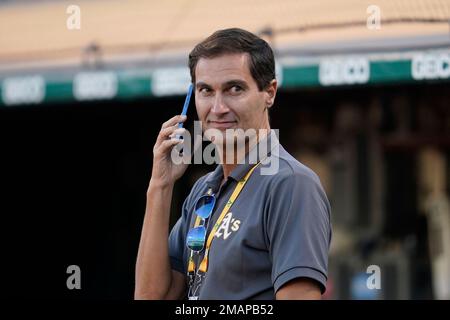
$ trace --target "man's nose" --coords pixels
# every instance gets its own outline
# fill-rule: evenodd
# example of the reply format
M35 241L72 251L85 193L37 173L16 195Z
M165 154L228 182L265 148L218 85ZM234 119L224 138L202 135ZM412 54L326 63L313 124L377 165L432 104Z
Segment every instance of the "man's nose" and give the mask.
M220 114L227 113L229 110L229 108L227 107L221 94L217 94L215 97L212 108L211 107L211 112L216 114Z

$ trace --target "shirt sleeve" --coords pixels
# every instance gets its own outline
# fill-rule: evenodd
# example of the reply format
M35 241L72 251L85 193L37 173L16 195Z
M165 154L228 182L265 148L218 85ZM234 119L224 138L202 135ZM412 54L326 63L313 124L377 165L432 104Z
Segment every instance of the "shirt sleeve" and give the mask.
M269 204L266 230L268 236L270 256L272 260L272 280L275 292L286 283L296 278L305 277L318 281L322 294L326 287L329 249L331 238L330 207L328 200L317 176L311 176L307 174L292 173L279 179L269 196Z

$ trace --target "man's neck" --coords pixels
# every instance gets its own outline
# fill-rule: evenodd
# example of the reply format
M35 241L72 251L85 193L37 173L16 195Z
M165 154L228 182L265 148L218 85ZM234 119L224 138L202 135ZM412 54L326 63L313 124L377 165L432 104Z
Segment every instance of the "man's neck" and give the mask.
M222 151L220 154L223 172L223 180L221 181L221 185L226 181L228 177L234 169L238 166L239 162L242 163L242 157L246 158L245 157L252 148L256 146L259 142L267 136L267 134L261 135L258 134L257 139L253 143L247 142L245 144L245 152L240 152L235 147L233 154L234 157L231 162L227 160L226 153L226 146L221 147ZM241 157L237 156L241 155Z
M220 185L222 186L225 182L230 174L237 166L237 164L224 164L222 165L224 176L222 180Z

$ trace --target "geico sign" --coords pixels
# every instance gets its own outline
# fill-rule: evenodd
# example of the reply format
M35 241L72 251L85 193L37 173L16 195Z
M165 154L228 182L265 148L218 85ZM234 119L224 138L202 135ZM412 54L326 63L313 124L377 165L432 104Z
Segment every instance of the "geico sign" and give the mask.
M325 86L329 85L352 84L359 84L368 82L370 75L370 66L369 62L366 58L358 57L348 57L346 58L333 58L321 60L319 68L319 83Z
M73 84L73 93L74 97L78 100L110 99L116 96L118 89L118 82L116 74L112 72L83 72L79 73L74 77Z
M413 79L417 80L428 79L441 79L450 77L450 53L431 53L429 54L421 54L414 56L412 60L411 71Z
M21 77L7 78L3 81L2 88L2 97L5 104L7 105L28 104L39 103L43 101L45 96L45 81L39 74L34 76L27 76Z

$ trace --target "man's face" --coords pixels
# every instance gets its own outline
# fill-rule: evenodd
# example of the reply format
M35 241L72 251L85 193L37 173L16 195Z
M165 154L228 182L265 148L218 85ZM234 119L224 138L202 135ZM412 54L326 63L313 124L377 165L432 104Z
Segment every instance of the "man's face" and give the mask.
M270 107L273 103L276 91L276 81L274 80L268 88L260 92L257 85L250 72L249 65L249 57L247 53L241 54L226 54L210 59L204 58L200 58L196 66L195 73L196 80L195 87L195 97L198 116L202 123L204 130L211 129L217 129L224 132L227 129L235 129L239 128L245 130L252 128L256 130L261 129L270 129L266 107Z

